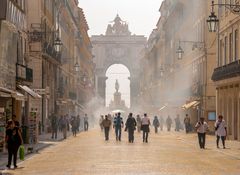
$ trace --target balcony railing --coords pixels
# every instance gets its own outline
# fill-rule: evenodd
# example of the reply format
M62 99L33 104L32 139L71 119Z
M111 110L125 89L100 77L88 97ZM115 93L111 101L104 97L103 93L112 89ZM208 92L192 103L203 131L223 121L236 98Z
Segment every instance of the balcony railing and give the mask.
M231 63L223 66L221 67L216 68L213 73L212 78L213 81L217 81L225 79L234 77L239 76L240 76L240 60L238 60L236 61Z
M43 48L44 46L44 52L48 55L54 59L58 62L61 63L61 54L55 51L54 47L49 43L48 42L44 42Z

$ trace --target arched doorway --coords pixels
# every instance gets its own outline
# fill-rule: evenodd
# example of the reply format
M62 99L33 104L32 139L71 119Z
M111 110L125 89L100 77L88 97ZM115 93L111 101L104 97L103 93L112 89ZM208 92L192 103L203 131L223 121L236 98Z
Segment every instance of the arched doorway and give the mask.
M125 65L121 64L114 64L110 66L109 66L106 72L105 76L107 77L106 82L106 87L105 91L106 95L105 99L106 103L106 107L112 106L114 102L114 93L116 93L115 85L117 80L119 87L119 92L123 101L125 101L125 106L128 108L130 108L131 104L130 97L130 72L128 68ZM115 101L116 103L116 98Z

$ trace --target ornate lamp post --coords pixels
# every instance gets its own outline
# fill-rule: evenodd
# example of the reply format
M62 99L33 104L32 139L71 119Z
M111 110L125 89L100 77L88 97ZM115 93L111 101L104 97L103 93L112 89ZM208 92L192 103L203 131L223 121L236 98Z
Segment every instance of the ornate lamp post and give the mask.
M186 43L191 44L193 45L192 49L195 50L193 49L198 48L199 50L203 48L205 48L205 46L204 42L194 41L179 41L179 45L177 50L176 51L176 52L178 56L178 60L181 60L183 56L184 52L184 51L181 46L181 43Z
M179 43L179 46L177 50L176 49L177 56L178 54L178 59L181 60L183 56L184 52L180 45L180 41Z
M229 9L231 13L240 15L240 4L234 3L236 4L231 3L231 0L230 3L222 3L218 4L220 3L215 4L213 0L211 6L212 6L212 10L210 15L208 19L207 20L208 28L209 32L216 32L217 30L217 28L219 20L215 14L214 10L214 6L218 6L220 7L224 6L225 8Z

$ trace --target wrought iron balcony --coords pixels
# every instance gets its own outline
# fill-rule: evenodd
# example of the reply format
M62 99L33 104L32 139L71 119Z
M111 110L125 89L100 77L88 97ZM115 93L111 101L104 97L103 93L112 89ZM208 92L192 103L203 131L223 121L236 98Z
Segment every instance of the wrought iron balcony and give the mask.
M54 45L49 44L51 43L46 42L45 41L43 45L45 54L49 55L51 57L57 61L57 62L61 63L61 54L56 51L53 46Z
M238 60L236 61L231 63L215 69L212 76L212 80L215 81L223 80L228 78L237 77L235 76L240 76L240 60Z

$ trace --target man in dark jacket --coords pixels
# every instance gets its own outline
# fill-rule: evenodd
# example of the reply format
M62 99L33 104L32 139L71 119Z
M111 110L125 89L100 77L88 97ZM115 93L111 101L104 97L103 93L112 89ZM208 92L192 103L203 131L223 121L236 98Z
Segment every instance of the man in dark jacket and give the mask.
M108 115L105 115L105 119L101 122L102 127L103 125L105 136L105 140L108 141L109 139L109 132L111 124L111 120L109 120Z
M52 114L51 119L51 123L52 135L52 139L57 139L57 135L58 125L58 120L56 115L54 114Z
M128 135L129 143L133 143L134 141L134 132L136 128L137 123L136 122L135 118L134 118L132 113L129 113L129 115L125 125L126 125L125 131L128 131Z

